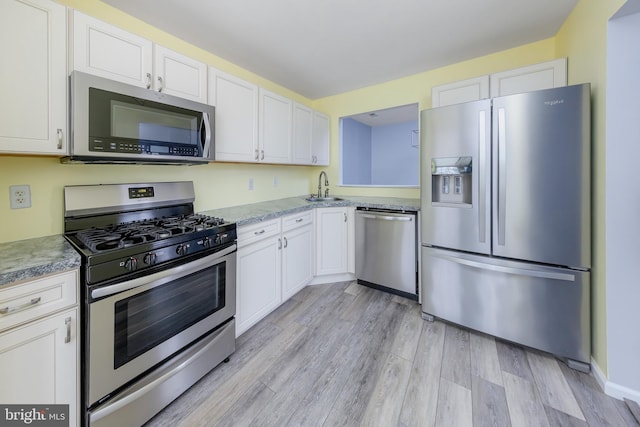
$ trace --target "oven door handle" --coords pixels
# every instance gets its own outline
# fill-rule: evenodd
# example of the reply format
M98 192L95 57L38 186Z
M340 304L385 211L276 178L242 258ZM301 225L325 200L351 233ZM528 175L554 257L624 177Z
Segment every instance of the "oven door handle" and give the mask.
M140 277L135 279L120 283L95 289L91 291L91 298L96 299L116 294L145 285L151 288L156 287L173 280L183 277L201 270L206 267L213 265L216 261L232 253L237 251L237 245L233 244L227 248L210 255L188 263L155 273L151 275Z

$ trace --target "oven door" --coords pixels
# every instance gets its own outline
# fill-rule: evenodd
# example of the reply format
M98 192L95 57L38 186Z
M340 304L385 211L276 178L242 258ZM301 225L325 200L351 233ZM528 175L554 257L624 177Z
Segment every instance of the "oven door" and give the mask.
M90 290L88 309L88 330L86 341L87 400L86 405L90 407L159 363L215 329L235 315L236 299L236 244L218 252L185 264L125 282Z

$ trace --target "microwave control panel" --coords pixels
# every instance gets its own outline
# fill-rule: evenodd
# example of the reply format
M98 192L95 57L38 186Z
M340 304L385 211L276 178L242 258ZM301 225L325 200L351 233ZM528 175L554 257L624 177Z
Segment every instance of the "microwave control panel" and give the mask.
M91 138L91 144L90 151L99 152L138 154L156 154L180 156L196 157L200 155L199 147L190 145L174 144L160 145L156 143L135 142L129 141L112 140L101 138Z

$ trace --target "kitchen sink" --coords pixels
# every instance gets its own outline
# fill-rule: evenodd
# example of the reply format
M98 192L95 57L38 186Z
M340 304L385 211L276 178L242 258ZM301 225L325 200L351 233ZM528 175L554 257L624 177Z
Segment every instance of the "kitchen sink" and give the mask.
M343 200L343 199L336 197L329 197L331 196L325 197L319 197L312 195L304 199L310 202L324 202L335 201L339 201Z

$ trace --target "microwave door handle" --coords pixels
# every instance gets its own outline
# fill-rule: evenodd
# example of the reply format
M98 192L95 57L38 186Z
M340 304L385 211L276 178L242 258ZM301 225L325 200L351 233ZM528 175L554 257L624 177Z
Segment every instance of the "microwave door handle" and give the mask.
M212 132L210 118L209 113L203 113L202 127L204 131L201 134L201 140L203 152L203 157L209 159L213 159L210 152L211 146Z

